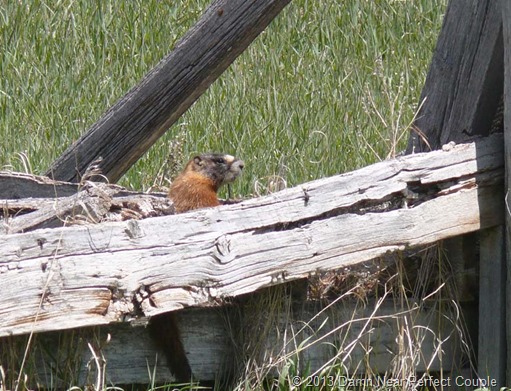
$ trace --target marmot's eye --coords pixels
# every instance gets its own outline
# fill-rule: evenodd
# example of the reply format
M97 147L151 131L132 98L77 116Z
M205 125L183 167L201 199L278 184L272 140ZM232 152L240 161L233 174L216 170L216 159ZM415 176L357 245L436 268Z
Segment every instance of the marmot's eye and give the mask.
M225 159L223 158L219 158L215 159L216 161L216 163L221 164L225 164Z

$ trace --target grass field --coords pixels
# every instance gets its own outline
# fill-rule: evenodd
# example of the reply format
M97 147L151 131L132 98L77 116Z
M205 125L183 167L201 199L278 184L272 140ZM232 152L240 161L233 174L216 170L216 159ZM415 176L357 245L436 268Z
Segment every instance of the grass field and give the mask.
M419 104L419 97L445 9L445 0L375 1L315 1L299 0L291 3L271 25L209 90L123 179L122 184L138 189L146 189L157 181L158 173L172 151L179 161L170 162L168 176L193 153L203 151L224 151L242 157L247 164L246 174L235 190L243 196L253 193L257 179L264 185L267 176L280 175L291 186L305 181L354 169L384 158L403 147L409 125ZM148 2L80 2L64 1L2 2L0 9L0 73L0 167L40 173L131 87L164 56L200 15L209 1Z
M446 0L295 0L172 128L121 180L122 185L145 190L156 184L166 185L177 169L195 152L219 151L237 155L246 162L246 171L234 190L236 194L247 197L265 189L272 176L279 176L290 186L314 179L354 169L391 156L405 147L409 126L420 103L419 98L445 10ZM126 2L57 0L49 1L0 1L0 169L43 173L56 158L170 51L175 43L199 17L209 0L184 0L169 2L155 0Z

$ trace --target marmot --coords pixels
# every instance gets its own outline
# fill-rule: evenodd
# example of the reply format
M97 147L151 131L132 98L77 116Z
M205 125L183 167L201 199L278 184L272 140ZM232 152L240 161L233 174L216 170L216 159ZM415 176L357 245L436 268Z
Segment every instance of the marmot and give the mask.
M182 172L175 178L170 187L169 196L173 203L176 214L198 209L217 206L221 204L216 193L222 185L232 183L241 173L244 167L244 162L230 155L214 153L196 155L187 164ZM178 382L189 382L192 377L192 372L186 356L175 317L172 312L152 317L149 326L150 336L164 353L166 357L169 369Z
M189 161L181 174L177 176L170 187L169 196L173 202L176 214L196 209L208 207L212 207L220 205L217 195L219 188L224 184L232 183L241 173L244 166L244 162L230 155L213 153L197 155Z

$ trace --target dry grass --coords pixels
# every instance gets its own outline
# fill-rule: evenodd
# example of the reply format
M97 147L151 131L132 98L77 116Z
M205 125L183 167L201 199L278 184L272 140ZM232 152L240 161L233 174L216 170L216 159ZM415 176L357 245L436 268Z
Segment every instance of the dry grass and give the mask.
M243 318L244 329L238 339L243 355L235 390L288 390L291 384L295 390L333 390L335 385L365 385L357 389L371 390L382 389L406 390L417 384L427 384L433 379L444 380L454 368L450 366L461 357L469 358L470 344L453 288L450 267L440 246L423 249L366 264L366 272L345 270L320 277L311 288L317 293L318 285L325 285L325 296L322 301L311 300L305 311L297 306L289 289L280 287L253 299L243 310L250 315ZM313 357L322 351L328 351L327 360L317 367ZM313 302L317 303L318 310L312 317L309 311ZM410 268L410 262L416 262L416 268ZM382 366L382 356L389 363ZM380 351L383 346L388 351Z

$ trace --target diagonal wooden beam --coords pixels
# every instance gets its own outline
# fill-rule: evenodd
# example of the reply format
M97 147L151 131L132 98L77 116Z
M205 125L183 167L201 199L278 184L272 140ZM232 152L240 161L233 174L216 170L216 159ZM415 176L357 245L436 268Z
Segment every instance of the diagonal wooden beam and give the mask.
M63 153L51 166L46 175L58 180L78 182L88 166L94 161L101 157L100 169L110 182L116 182L199 97L272 21L291 0L217 0L212 3L200 19L177 44L173 51L165 58L136 86L132 89L111 108L78 140Z

